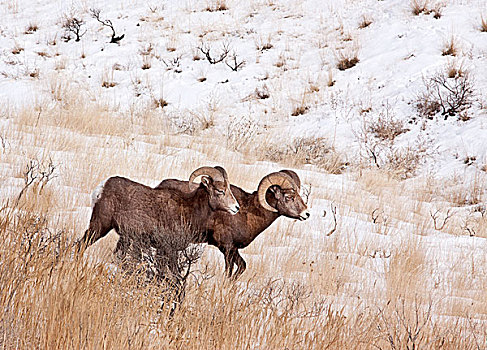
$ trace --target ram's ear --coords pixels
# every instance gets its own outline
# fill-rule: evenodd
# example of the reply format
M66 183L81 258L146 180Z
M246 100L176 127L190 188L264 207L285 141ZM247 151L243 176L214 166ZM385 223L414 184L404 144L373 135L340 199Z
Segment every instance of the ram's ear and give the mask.
M201 179L201 184L208 190L209 190L211 185L212 185L212 180L211 178L207 176L203 176Z
M280 187L276 185L272 185L274 186L269 187L269 191L273 194L276 199L279 200L282 196L282 192Z

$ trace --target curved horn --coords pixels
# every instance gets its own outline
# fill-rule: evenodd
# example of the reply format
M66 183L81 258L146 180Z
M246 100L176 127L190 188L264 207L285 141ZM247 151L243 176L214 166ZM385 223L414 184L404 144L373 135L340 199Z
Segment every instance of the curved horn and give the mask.
M210 177L215 181L220 181L225 182L225 179L222 173L218 170L212 167L204 166L206 167L201 167L197 169L190 175L189 182L190 189L194 189L194 187L195 183L193 181L198 177L204 175L206 175Z
M297 186L289 175L285 173L281 172L274 172L264 177L260 182L258 188L258 199L260 204L266 209L273 212L279 211L268 204L265 197L268 189L272 186L277 185L283 189L287 189L291 188L297 191Z
M226 171L223 167L219 166L215 166L214 168L220 171L222 174L224 178L226 183L228 183L228 175Z
M299 177L296 172L295 172L291 170L286 169L284 170L279 171L288 175L292 178L298 189L298 192L300 192L301 185L301 181Z

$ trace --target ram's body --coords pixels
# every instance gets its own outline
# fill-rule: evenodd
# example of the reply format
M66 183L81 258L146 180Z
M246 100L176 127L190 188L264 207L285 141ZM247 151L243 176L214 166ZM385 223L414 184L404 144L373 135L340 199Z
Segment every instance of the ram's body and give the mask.
M270 174L262 179L257 191L249 193L236 186L232 185L230 187L240 206L239 214L231 216L223 212L212 212L204 232L206 242L217 247L225 255L225 267L228 277L232 276L234 264L238 266L234 276L236 279L246 270L246 263L237 250L247 246L262 232L274 222L281 215L296 219L303 220L309 217L307 207L299 195L300 179L293 171L285 170L278 173ZM187 192L188 182L173 179L169 179L161 182L155 189L170 189Z
M204 175L201 184L195 189L191 191L181 191L173 189L152 188L122 177L111 177L99 186L93 195L93 209L89 227L84 236L79 242L79 246L92 244L104 236L113 228L121 237L116 249L120 250L127 246L127 243L136 241L143 246L149 245L157 249L158 242L163 241L158 235L169 234L177 227L186 229L188 235L192 235L196 232L206 232L212 212L222 210L232 214L238 212L239 206L229 188L226 174L212 168L205 167L199 169L192 174L192 179L196 176ZM207 172L202 173L201 169ZM207 174L212 172L212 176Z

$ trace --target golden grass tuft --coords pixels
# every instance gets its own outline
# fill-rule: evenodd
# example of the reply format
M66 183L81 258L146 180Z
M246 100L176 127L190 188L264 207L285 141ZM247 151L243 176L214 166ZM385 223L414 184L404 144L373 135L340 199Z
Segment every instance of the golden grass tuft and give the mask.
M358 63L360 62L359 58L358 57L358 48L354 47L347 47L346 49L340 50L336 53L337 57L337 68L342 71L345 70L349 69L353 67Z
M427 11L428 6L429 2L428 0L411 0L410 3L411 12L416 16Z
M480 31L482 32L487 32L487 20L482 16L481 17Z
M366 15L362 15L362 16L359 23L358 27L359 29L363 29L369 26L373 23L373 21L370 17Z
M458 39L454 36L452 35L450 39L445 42L442 51L442 55L445 56L454 56L454 57L458 55L460 50L459 48Z

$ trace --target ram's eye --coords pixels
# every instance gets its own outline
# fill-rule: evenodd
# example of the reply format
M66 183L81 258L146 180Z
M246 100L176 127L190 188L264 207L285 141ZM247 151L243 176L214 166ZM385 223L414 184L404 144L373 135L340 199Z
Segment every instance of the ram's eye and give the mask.
M217 195L222 196L226 193L225 192L221 190L216 189L218 190L216 190Z
M285 200L288 201L294 201L294 197L292 196L285 196Z

